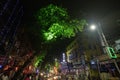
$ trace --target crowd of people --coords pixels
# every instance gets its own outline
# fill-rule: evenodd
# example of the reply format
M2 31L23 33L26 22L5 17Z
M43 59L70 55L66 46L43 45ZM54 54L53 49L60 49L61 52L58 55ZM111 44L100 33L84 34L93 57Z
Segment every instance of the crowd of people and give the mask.
M0 76L0 80L42 80L42 79L39 74L23 74L21 73L16 79L10 78L9 74L7 73L1 73Z

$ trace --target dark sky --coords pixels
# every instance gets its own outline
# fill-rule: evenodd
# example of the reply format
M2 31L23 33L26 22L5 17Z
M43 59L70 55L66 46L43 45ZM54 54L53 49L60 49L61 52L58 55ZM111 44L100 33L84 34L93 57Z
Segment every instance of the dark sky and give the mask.
M59 6L63 6L61 7L66 8L71 16L74 17L80 18L82 14L82 16L83 16L91 23L101 22L102 26L104 30L102 31L105 31L106 37L107 35L109 39L111 37L109 36L115 35L120 35L119 33L120 31L119 26L120 28L120 0L23 0L24 10L24 22L31 23L30 21L35 20L33 19L35 14L39 9L48 5L49 4L54 4ZM116 33L117 31L117 34Z
M67 9L69 13L74 19L74 17L81 18L79 17L83 16L87 19L89 23L92 23L101 22L104 33L107 38L108 41L112 41L112 42L116 39L120 38L120 0L23 0L24 10L24 23L31 23L31 21L34 21L34 16L35 14L40 8L45 7L49 4L54 4L59 6L63 6L62 7Z
M52 3L53 4L57 4L55 5L61 6L65 8L69 11L70 15L77 17L78 17L82 14L80 13L85 13L83 14L89 18L89 19L102 18L107 15L119 10L120 12L120 1L118 0L33 0L35 1L31 0L24 0L23 2L26 16L27 15L31 15L31 14L36 12L36 11L42 7L48 6L47 5Z

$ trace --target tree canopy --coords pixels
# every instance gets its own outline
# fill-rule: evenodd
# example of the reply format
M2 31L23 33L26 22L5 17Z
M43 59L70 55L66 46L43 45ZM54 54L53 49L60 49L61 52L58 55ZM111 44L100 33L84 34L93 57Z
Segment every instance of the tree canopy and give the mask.
M43 39L46 42L53 41L57 39L68 38L74 37L75 36L77 32L81 32L83 30L84 26L86 23L87 22L83 19L71 19L69 15L68 14L67 10L64 8L56 6L56 5L51 4L46 7L42 8L38 11L37 16L36 15L39 25L40 25Z
M32 30L37 31L34 33L36 34L34 35L39 37L40 35L41 41L41 46L42 50L41 53L45 51L44 50L50 53L52 51L51 49L51 45L53 45L52 42L57 42L58 40L58 43L61 39L61 41L67 38L71 38L75 36L77 34L75 33L81 32L86 24L86 21L83 19L71 19L71 18L68 13L66 9L59 6L58 6L51 4L47 6L42 8L39 10L38 11L36 14L36 18L38 23L38 26L34 29ZM37 65L43 60L39 57L36 59L38 60L35 65Z

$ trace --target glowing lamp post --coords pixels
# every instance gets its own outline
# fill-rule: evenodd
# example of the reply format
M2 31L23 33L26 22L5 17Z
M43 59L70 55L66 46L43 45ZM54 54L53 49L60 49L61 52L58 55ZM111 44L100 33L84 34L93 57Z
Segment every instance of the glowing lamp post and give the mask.
M91 25L90 28L91 30L95 30L96 28L96 26L95 25Z
M90 26L90 30L93 30L91 31L96 30L97 31L100 38L101 45L105 47L108 46L108 45L105 35L104 35L102 30L100 26L100 25L99 23L98 28L96 25L92 25ZM106 53L105 50L104 53Z
M98 34L99 35L102 47L105 47L103 49L104 53L107 53L110 58L115 58L113 59L117 58L116 54L115 53L113 48L111 46L110 48L107 42L106 38L101 28L101 26L99 22L98 27L94 26L96 25L91 25L90 28L92 30L97 30ZM120 73L120 69L119 69L117 64L115 60L114 61L114 63L119 73ZM97 63L99 72L100 73L99 67L99 63L97 59Z
M103 48L103 52L106 53L107 53L106 49L106 45L107 47L108 45L107 41L104 35L100 26L100 23L98 28L97 26L96 28L96 25L92 25L90 26L90 30L94 31L95 29L97 31L100 39L101 45ZM97 63L97 67L99 74L100 77L100 71L99 60L97 58L95 59Z
M92 30L97 30L98 34L99 35L101 44L103 48L104 53L107 53L110 58L117 58L116 54L112 52L113 50L112 51L110 47L109 49L109 46L105 36L101 28L100 24L99 23L97 28L95 25L91 25L90 28ZM114 54L114 55L113 56L113 54Z

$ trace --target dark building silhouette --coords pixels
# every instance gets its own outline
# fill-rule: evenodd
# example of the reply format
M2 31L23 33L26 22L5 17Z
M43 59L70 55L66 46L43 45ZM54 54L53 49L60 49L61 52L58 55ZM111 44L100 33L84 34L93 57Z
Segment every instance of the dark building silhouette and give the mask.
M15 43L15 39L16 33L18 29L23 13L23 7L20 2L20 0L1 0L0 3L0 55L6 55L9 51L14 43Z
M4 67L7 63L8 65L9 59L10 58L8 58L11 51L16 42L16 40L17 34L19 29L18 29L20 26L21 21L23 14L23 7L20 1L21 0L0 0L0 64L1 68Z

